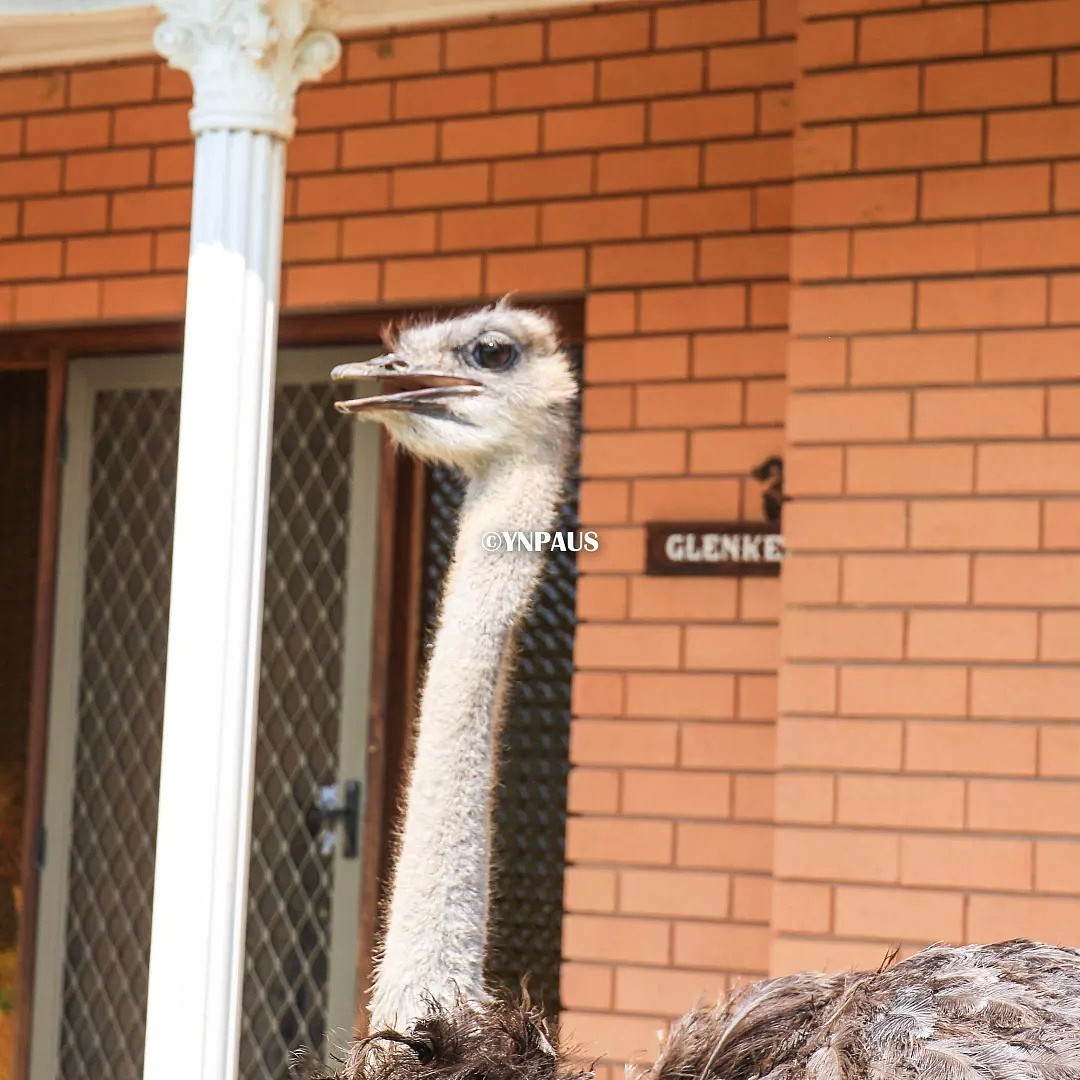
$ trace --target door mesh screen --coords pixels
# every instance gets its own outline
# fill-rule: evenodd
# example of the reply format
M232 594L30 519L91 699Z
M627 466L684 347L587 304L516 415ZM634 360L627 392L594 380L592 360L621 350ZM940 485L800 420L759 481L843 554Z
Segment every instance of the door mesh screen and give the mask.
M489 921L488 981L516 993L526 977L530 994L552 1013L558 1010L565 855L564 848L577 568L575 553L551 552L534 604L520 631L513 684L508 694L494 806L494 865L492 906ZM424 554L424 607L425 643L430 640L444 577L452 555L463 488L455 472L437 466L428 471L426 494L426 532ZM557 525L561 530L578 528L578 483L576 462Z
M94 1077L139 1080L142 1065L168 614L179 395L171 390L117 390L98 393L94 411L81 656L60 1051L60 1075L66 1080Z
M100 391L95 400L73 821L59 1073L65 1080L141 1078L160 756L179 402L178 390ZM336 780L351 427L336 422L331 388L323 385L281 386L276 394L249 903L241 1073L252 1080L285 1077L292 1050L321 1045L324 1029L333 860L320 853L309 814L317 786Z
M282 386L277 392L271 481L256 774L240 1072L253 1080L287 1076L291 1053L300 1047L320 1048L325 1031L332 879L332 857L321 852L311 814L317 788L337 780L346 561L349 509L349 453L351 425L341 423L332 406L336 395L328 386Z

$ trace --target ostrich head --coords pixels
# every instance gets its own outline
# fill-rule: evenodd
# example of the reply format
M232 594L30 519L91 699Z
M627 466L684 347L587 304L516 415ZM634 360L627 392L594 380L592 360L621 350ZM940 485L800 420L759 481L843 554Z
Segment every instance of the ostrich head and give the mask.
M492 461L514 455L535 453L557 440L565 428L567 407L576 394L576 383L565 354L560 350L553 322L542 314L502 303L444 321L407 326L387 341L390 352L371 361L342 364L331 372L336 380L380 380L383 385L377 395L337 402L338 411L381 422L405 450L426 460L456 466L470 474L482 471Z

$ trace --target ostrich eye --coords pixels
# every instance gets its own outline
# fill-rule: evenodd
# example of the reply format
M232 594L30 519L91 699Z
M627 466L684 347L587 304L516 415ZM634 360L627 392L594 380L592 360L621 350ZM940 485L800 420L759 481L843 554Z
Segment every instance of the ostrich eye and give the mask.
M470 362L475 366L484 370L497 371L508 368L518 359L519 353L517 345L512 341L500 335L485 335L477 340L473 346L469 355Z

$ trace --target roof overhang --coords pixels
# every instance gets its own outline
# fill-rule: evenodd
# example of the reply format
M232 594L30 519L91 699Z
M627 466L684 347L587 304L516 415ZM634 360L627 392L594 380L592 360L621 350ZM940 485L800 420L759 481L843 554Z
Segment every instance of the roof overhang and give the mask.
M140 0L0 0L0 70L44 68L154 54L150 36L162 15L153 4ZM327 24L341 33L403 26L408 24L521 13L534 9L582 6L589 0L333 0Z

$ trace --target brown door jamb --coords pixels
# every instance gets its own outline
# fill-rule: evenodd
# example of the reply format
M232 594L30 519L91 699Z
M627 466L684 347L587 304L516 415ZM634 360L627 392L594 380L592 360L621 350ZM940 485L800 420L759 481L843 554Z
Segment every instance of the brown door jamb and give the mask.
M32 649L25 805L23 822L21 880L22 902L17 939L18 973L13 1066L13 1080L26 1080L28 1074L36 940L36 923L40 866L39 838L44 792L44 762L46 745L59 505L62 426L67 362L61 351L49 349L46 356L36 359L0 360L0 369L44 369L47 380L47 392L43 455Z
M373 637L367 755L368 759L363 858L360 933L357 942L357 1006L354 1025L357 1034L367 1034L367 1009L374 972L373 956L380 937L394 850L403 773L413 724L419 659L414 644L419 635L418 620L421 604L421 541L423 534L423 504L424 472L415 460L396 453L388 437L383 439L375 604L376 617Z

